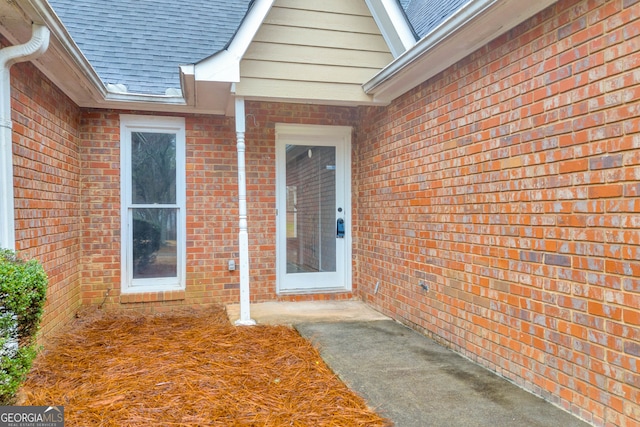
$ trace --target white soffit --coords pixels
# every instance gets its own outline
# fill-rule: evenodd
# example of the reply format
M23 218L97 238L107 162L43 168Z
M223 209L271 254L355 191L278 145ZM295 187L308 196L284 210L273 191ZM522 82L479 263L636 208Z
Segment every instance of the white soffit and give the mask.
M543 10L558 0L547 0L525 1L519 0L477 0L471 1L418 42L415 46L396 59L368 82L363 85L365 92L372 95L377 102L387 103L453 65L492 40Z

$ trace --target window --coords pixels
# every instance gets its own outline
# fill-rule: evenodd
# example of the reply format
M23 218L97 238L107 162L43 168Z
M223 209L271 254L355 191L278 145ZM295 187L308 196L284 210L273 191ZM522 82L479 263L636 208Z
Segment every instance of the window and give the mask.
M183 118L155 117L121 115L121 153L122 293L152 292L184 289L186 248L185 183L185 124Z

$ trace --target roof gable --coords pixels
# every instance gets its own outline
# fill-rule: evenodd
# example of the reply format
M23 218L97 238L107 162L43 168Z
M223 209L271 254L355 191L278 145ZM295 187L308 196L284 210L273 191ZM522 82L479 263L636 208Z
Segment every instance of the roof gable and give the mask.
M324 0L320 2L308 2L296 0L276 0L262 23L240 63L240 77L236 87L236 93L249 99L277 99L292 102L330 103L358 105L371 103L372 99L363 92L362 85L391 61L393 56L365 0Z
M97 72L105 84L119 85L129 93L164 95L167 89L180 89L179 65L195 63L225 48L235 33L247 11L251 0L210 0L204 8L202 0L181 0L178 7L174 0L108 0L48 0L73 38Z

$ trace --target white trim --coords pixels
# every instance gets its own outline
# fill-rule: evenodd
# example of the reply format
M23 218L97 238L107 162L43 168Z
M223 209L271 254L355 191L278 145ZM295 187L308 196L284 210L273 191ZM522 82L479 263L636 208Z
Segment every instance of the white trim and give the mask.
M184 290L186 282L186 142L185 119L180 117L166 117L133 115L121 114L120 120L121 220L121 293L125 294L179 290ZM132 132L176 133L176 203L165 205L135 205L135 209L148 207L159 208L165 207L177 209L177 278L143 279L133 279L132 258L130 235L132 201L131 176L131 136Z
M352 290L352 224L351 161L352 128L347 126L305 125L276 123L276 204L278 211L276 228L277 238L276 248L277 252L276 271L276 290L277 294L320 293L339 291L348 292ZM286 151L285 147L287 143L303 145L303 144L333 146L337 147L337 167L343 170L343 183L336 181L338 196L344 202L343 211L343 216L346 226L344 239L338 244L343 244L337 262L342 264L342 276L337 279L342 282L335 286L326 283L317 286L316 282L309 281L305 286L295 289L283 284L283 280L286 273L286 213L280 211L286 197Z
M397 58L363 86L365 92L381 103L387 103L451 66L497 37L543 10L558 0L523 1L519 0L475 0L469 2L423 38L412 48Z
M397 0L365 0L368 7L382 34L395 59L416 44L416 38L406 17Z

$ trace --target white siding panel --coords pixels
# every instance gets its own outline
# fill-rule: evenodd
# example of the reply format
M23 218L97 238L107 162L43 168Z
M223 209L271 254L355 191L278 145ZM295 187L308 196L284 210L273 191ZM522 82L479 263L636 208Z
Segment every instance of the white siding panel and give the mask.
M280 7L295 8L306 10L322 11L341 14L367 16L371 16L365 1L357 0L323 0L319 1L303 0L277 0L276 5Z
M255 36L254 41L298 45L328 47L340 49L345 48L383 52L389 50L382 35L375 35L340 31L322 30L311 28L288 27L264 24Z
M359 32L369 34L380 34L379 30L372 16L364 16L342 15L334 13L301 10L299 9L289 9L278 7L274 7L265 20L263 24L308 28L323 29L344 32Z
M339 67L322 65L276 62L266 62L260 61L246 60L241 63L241 76L247 77L299 81L309 82L310 81L330 83L345 83L357 85L361 85L363 81L368 81L380 70L376 69L356 67Z
M360 66L366 68L373 68L382 69L394 59L390 52L377 52L329 48L310 46L302 46L279 44L260 42L253 42L249 47L244 57L247 60L255 60L285 62L292 62L325 65L348 66Z
M316 101L324 103L337 104L357 103L364 104L372 104L372 98L365 93L359 85L339 84L329 84L318 82L298 82L294 81L261 79L245 78L242 82L242 86L237 86L236 94L243 97L259 99L270 98L297 101Z

